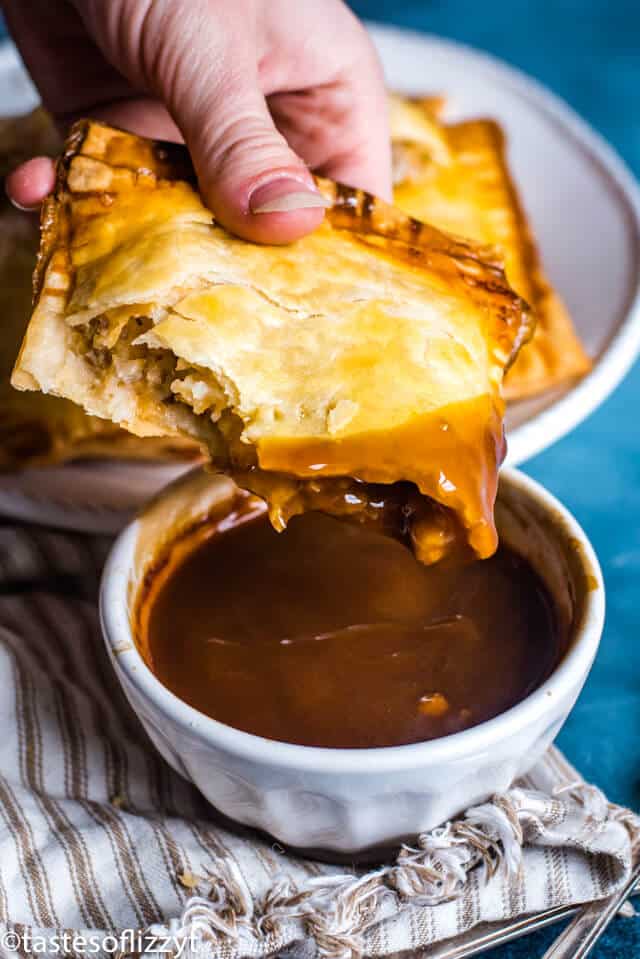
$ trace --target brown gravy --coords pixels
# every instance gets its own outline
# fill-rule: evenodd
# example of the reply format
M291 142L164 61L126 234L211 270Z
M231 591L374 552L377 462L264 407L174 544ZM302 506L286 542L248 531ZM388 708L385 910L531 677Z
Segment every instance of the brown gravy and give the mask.
M503 545L489 560L426 567L417 561L407 547L377 532L312 512L293 518L285 531L276 534L263 512L239 511L222 523L213 521L192 534L158 571L142 601L138 618L138 643L147 662L161 682L185 702L228 725L275 740L324 747L376 747L420 742L456 732L495 716L521 700L547 677L561 654L562 644L548 591L528 564Z

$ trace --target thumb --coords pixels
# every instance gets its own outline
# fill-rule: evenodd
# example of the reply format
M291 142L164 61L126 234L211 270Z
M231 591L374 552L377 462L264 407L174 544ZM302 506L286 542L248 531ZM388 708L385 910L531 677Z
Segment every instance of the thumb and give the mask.
M286 243L313 230L322 220L325 203L315 187L311 174L275 127L259 84L256 54L251 44L253 4L235 0L234 4L196 0L72 0L87 29L107 60L128 79L133 88L153 93L165 104L190 149L204 200L223 225L236 234L258 242Z
M191 153L203 198L218 220L231 231L250 240L266 243L286 243L310 232L321 222L326 204L305 164L292 150L275 126L256 77L253 83L246 74L244 80L225 81L224 88L196 103L187 104L175 114Z

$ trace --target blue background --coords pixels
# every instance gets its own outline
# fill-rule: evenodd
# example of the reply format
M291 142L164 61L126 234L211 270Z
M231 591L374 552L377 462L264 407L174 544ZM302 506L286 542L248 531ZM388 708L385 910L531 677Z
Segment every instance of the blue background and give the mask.
M640 810L640 440L638 430L640 415L640 368L636 367L611 399L579 429L527 465L526 470L541 481L573 511L593 541L603 566L608 592L608 619L601 651L580 700L559 737L559 745L575 765L614 800ZM363 17L438 34L480 47L529 72L567 100L616 147L636 175L640 177L640 6L636 0L517 0L479 3L475 0L354 0L351 7ZM640 917L632 920L617 919L593 954L599 959L631 959L640 955ZM531 959L541 956L558 931L556 926L486 955L491 959Z

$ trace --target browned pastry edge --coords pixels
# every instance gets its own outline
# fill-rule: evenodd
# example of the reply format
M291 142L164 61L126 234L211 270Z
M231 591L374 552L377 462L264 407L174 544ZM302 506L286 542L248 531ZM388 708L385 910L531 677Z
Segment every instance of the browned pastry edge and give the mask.
M520 348L533 334L535 320L527 303L511 289L504 273L502 256L495 247L478 245L444 233L402 212L369 193L316 176L317 187L331 204L326 214L332 225L357 235L365 243L374 244L377 237L385 243L375 247L378 254L385 252L418 266L422 263L450 276L452 282L462 282L473 300L481 304L491 301L496 319L491 333L495 359L506 369L512 364ZM66 210L69 194L68 178L72 160L82 157L108 166L107 176L122 172L137 177L187 181L195 186L196 176L187 149L182 145L146 139L92 120L83 119L74 124L66 141L64 151L57 163L55 189L43 205L41 217L41 243L34 278L34 302L38 299L43 287L45 273L53 252L66 240L64 231L69 228ZM109 201L108 187L98 192L104 203ZM73 189L74 195L82 195L85 191Z

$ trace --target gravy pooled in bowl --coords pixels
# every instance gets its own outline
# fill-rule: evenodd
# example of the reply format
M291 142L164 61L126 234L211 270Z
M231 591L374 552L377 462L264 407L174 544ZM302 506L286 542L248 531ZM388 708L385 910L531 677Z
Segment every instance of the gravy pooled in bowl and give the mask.
M562 645L550 596L531 566L502 544L491 559L427 567L418 562L407 547L385 535L314 512L294 518L283 533L274 532L261 505L249 497L226 517L208 522L183 538L150 576L137 611L137 641L144 658L159 680L183 701L227 725L274 740L323 747L381 747L420 742L453 733L498 715L524 698L547 678L559 658Z

